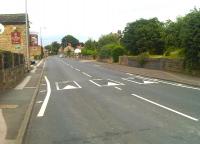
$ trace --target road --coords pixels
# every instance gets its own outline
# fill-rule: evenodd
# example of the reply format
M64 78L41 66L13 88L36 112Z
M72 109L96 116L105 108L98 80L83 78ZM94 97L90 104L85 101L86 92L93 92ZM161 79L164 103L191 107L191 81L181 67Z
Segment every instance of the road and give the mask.
M26 136L24 140L24 144L162 144L197 144L200 140L200 88L185 85L172 82L146 78L101 67L97 63L60 58L54 56L47 59L45 64L44 75L36 101Z

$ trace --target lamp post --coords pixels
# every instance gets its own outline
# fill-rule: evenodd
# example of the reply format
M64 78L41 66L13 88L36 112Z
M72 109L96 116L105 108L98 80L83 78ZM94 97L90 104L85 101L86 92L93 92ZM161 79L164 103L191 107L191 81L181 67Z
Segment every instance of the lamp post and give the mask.
M26 51L27 59L26 57L27 66L27 70L30 71L30 66L29 51L29 34L28 30L29 28L28 19L27 4L27 0L25 0L25 12L26 26Z

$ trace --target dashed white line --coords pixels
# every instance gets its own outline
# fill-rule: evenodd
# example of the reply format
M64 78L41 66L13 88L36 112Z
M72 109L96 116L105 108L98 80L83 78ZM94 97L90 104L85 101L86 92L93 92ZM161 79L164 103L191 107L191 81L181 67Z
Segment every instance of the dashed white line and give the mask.
M122 89L118 87L114 87L117 88L115 89L122 90Z
M44 116L44 113L46 109L51 93L51 90L50 83L47 77L45 75L45 79L47 84L47 93L44 101L38 114L37 117L41 117Z
M89 77L93 77L92 76L84 72L81 73Z
M130 94L138 98L148 102L162 108L175 113L182 116L197 122L198 121L200 121L198 119L185 114L178 111L174 110L170 108L157 103L147 99L135 94Z
M75 68L76 71L81 71L79 69Z

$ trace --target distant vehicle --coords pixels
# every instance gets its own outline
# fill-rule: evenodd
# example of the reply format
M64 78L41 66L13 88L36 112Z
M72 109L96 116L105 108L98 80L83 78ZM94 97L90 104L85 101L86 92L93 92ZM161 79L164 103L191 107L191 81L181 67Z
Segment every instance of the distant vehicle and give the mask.
M35 65L36 64L35 60L31 60L31 65Z
M64 58L64 55L62 54L59 55L60 58Z

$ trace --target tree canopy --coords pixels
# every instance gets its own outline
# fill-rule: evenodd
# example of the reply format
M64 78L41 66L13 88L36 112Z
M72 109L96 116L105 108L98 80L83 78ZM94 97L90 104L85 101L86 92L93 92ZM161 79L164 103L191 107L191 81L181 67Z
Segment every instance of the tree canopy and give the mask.
M61 41L61 44L63 48L67 46L69 42L70 44L71 42L72 47L75 47L79 44L79 40L74 37L71 35L66 35L68 36L64 36Z

